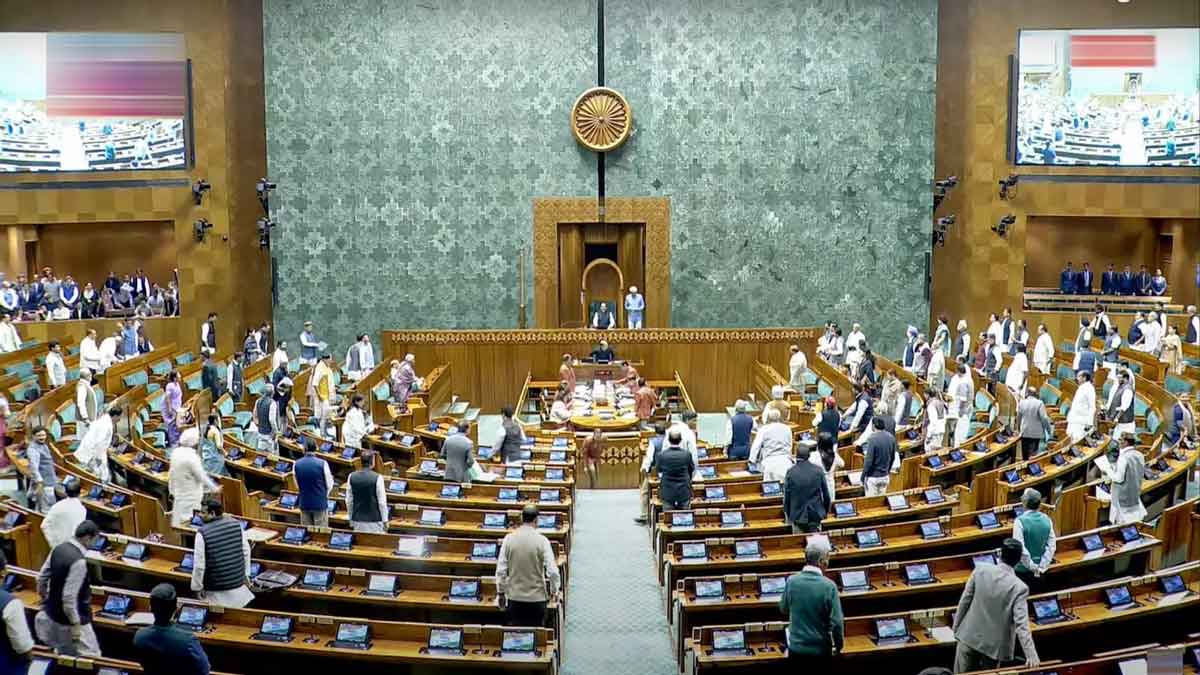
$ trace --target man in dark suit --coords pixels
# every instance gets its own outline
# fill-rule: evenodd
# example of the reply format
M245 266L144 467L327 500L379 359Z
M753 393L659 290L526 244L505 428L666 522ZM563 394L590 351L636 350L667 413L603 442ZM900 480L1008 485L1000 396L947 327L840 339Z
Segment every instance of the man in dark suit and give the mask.
M1092 294L1093 276L1089 263L1085 262L1082 269L1077 275L1077 293L1082 294Z
M823 468L810 460L811 449L806 445L801 445L797 453L797 462L787 471L783 493L783 509L793 533L808 533L818 531L831 506L832 500L825 477Z
M827 433L836 438L838 437L841 418L840 414L837 408L836 400L831 395L825 398L817 430L818 433Z
M206 353L204 357L202 369L202 387L210 390L214 404L220 397L223 392L223 384L221 375L217 366L212 358L212 354Z
M209 660L194 632L181 629L172 624L172 618L177 606L177 595L171 584L163 583L154 587L150 595L150 604L154 619L153 625L140 628L133 637L133 645L137 653L137 657L146 675L208 675L210 671Z
M1060 275L1060 292L1064 294L1070 294L1075 292L1077 286L1076 273L1072 267L1072 263L1068 261L1065 268Z
M1135 294L1145 296L1151 294L1151 285L1152 277L1145 265L1142 265L1139 272L1136 277L1135 290Z
M1126 265L1118 281L1119 293L1122 295L1132 295L1135 293L1136 283L1135 277L1131 270L1130 266Z
M690 453L682 447L682 434L677 430L668 433L667 446L658 456L657 463L659 474L659 493L665 510L680 510L689 508L692 495L691 480L696 468Z
M1114 266L1110 263L1107 270L1102 273L1101 293L1105 295L1117 294L1117 274L1114 269Z

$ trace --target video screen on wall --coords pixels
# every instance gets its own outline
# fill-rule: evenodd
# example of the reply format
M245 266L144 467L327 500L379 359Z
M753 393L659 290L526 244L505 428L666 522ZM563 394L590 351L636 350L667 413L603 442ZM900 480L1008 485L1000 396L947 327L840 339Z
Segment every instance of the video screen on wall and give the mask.
M185 168L186 162L185 122L188 105L187 59L183 34L167 33L0 33L0 172L102 171Z
M1016 164L1153 167L1194 167L1200 164L1200 28L1163 28L1157 29L1053 30L1024 30L1019 35L1015 144Z

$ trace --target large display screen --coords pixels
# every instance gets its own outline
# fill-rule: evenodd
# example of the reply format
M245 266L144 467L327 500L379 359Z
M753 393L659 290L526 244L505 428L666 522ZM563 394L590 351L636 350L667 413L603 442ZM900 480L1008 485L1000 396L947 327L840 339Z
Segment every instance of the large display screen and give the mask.
M94 171L184 168L186 162L185 121L188 105L187 59L183 34L167 33L0 33L0 172Z
M1028 165L1197 167L1200 143L1200 37L1199 28L1164 28L1160 29L1026 30L1019 33L1015 144L1015 163Z

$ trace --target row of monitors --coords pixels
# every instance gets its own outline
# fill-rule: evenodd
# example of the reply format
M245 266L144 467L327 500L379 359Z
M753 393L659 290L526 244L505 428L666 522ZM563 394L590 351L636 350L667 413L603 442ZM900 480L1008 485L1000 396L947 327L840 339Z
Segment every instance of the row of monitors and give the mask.
M907 617L888 617L875 619L871 639L881 646L915 642ZM727 629L713 629L712 634L713 656L742 656L750 654L746 644L745 630L740 628ZM1041 625L1053 624L1075 618L1062 607L1057 597L1031 600L1034 623ZM1105 601L1110 610L1119 611L1138 606L1128 585L1122 585L1105 589ZM1160 579L1161 589L1168 595L1187 591L1186 585L1178 574ZM774 595L782 593L783 589L780 585Z
M421 461L418 471L424 475L438 477L443 476L444 472L439 466L436 460L429 459ZM505 466L503 478L507 480L525 480L525 467L520 465ZM565 468L546 467L544 471L544 480L553 481L565 481ZM560 461L565 461L565 452L563 457ZM553 457L553 451L551 462L556 461ZM715 472L715 467L709 467Z
M710 559L707 544L703 542L683 542L679 545L681 562L702 562ZM734 541L734 559L758 559L763 557L760 540L749 539ZM885 543L877 529L862 529L854 531L857 548L870 548L883 546ZM944 538L949 534L943 527L942 522L934 520L920 523L921 537L926 540L934 540ZM1085 553L1094 553L1107 548L1099 534L1091 533L1080 538L1080 545ZM1119 532L1124 544L1136 543L1144 537L1135 525L1128 525L1121 528ZM985 512L977 515L978 526L982 529L997 529L1000 525L995 513Z
M834 502L834 518L854 517L858 515L854 502ZM906 495L897 494L887 496L887 505L891 511L901 511L912 508ZM672 512L672 526L683 528L694 526L694 515L687 511ZM725 486L712 486L704 488L704 500L709 501L726 501L728 498ZM923 491L923 497L926 503L932 505L943 503L947 500L940 487L931 487ZM775 481L761 483L761 497L774 497L782 495L782 484ZM722 513L722 526L743 526L741 520L726 523L725 517L741 519L741 513Z
M344 622L338 624L335 639L329 643L330 647L370 649L370 626L366 624ZM251 639L280 642L290 642L293 636L294 620L291 616L265 615L262 620L259 631ZM463 651L463 630L456 628L431 628L426 648L432 653L445 654ZM533 631L505 630L502 640L502 653L533 654L535 650L535 635ZM195 632L203 631L207 624L209 608L202 606L186 605L180 608L175 620L176 626ZM123 621L128 615L132 602L132 597L119 594L111 594L107 597L100 615ZM475 584L477 593L478 581L460 583ZM373 575L373 583L375 577L384 578L388 575ZM393 592L395 579L391 577Z

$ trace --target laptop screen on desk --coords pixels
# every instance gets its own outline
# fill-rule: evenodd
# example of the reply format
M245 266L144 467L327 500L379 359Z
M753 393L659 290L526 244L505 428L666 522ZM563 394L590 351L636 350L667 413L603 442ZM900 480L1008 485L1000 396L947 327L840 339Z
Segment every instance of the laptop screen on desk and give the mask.
M535 634L531 631L504 631L502 638L502 651L512 653L530 653L534 651L535 643Z
M390 593L394 593L397 583L397 577L391 575L381 574L371 574L368 579L368 590L375 592Z
M675 527L690 527L694 526L694 514L691 512L673 512L671 515L671 524Z
M430 630L429 643L429 648L443 650L461 650L463 633L461 629L452 629L434 628Z
M324 587L329 584L331 574L329 570L319 570L309 569L305 571L303 580L304 585Z
M500 501L510 501L514 502L519 500L519 493L517 488L499 488L497 499Z
M261 633L269 635L286 636L290 635L292 627L292 617L287 617L270 615L263 618L260 630Z
M1092 552L1104 549L1103 542L1099 535L1094 534L1090 534L1083 537L1081 541L1084 549L1088 552Z
M879 533L875 530L863 530L855 532L857 543L861 546L869 546L878 545L881 541Z
M920 524L922 538L937 538L943 535L941 524L936 521L928 521Z
M542 489L539 494L539 502L550 502L555 503L559 502L561 498L561 492L557 489Z
M897 618L881 619L876 621L876 627L879 638L884 639L902 638L908 634L905 618Z
M419 522L423 524L441 525L443 521L444 517L443 511L435 509L423 509L419 518Z
M944 502L945 498L940 488L934 487L924 490L924 498L928 504L935 504Z
M103 613L120 616L124 616L127 613L132 599L128 596L116 594L107 595L103 609Z
M720 580L698 580L695 584L695 594L697 598L716 598L724 596L723 582Z
M506 514L495 512L489 512L484 514L483 525L484 527L493 528L505 528L507 521ZM426 520L425 515L425 511L422 514L422 522Z
M1121 586L1114 588L1105 588L1106 600L1110 607L1114 607L1126 605L1133 603L1133 601L1130 590L1128 586Z
M335 548L350 549L353 544L353 534L349 532L335 532L331 534L330 541L330 547Z
M759 577L759 589L760 595L776 595L781 594L785 590L787 578L783 576L773 576L769 577Z
M750 541L735 541L735 557L757 557L761 555L760 543L754 539Z
M557 522L557 516L554 514L539 514L537 520L537 529L555 529L558 527Z
M480 593L480 586L478 580L460 579L452 580L449 594L451 598L460 599L475 599L479 597Z
M724 500L726 497L726 492L724 487L709 487L705 489L705 499L712 501Z
M782 485L778 482L764 482L762 485L762 495L767 497L774 496L778 496L782 494Z
M388 486L388 491L396 493L404 493L407 489L407 481L401 480L391 480Z
M365 624L344 623L338 625L336 640L340 642L363 644L367 643L369 632L369 626Z
M732 630L712 630L713 649L716 651L738 651L745 650L745 634L743 629L736 629Z
M740 511L723 511L721 514L721 524L726 526L743 525L744 523L744 514Z
M904 495L889 495L887 498L887 503L890 510L903 510L908 508L909 506L907 499Z
M1061 615L1061 610L1057 598L1049 598L1045 599L1040 599L1032 601L1035 616L1035 620L1043 620L1055 618Z
M859 589L869 587L868 578L866 570L848 570L840 573L841 584L844 589Z
M1161 584L1163 592L1168 595L1185 591L1187 588L1180 574L1175 574L1170 576L1161 578Z
M497 557L498 551L498 544L489 542L477 542L472 545L471 557L476 558L493 559Z
M202 627L205 623L208 611L206 607L192 606L185 606L180 609L179 614L177 619L177 623L187 626L194 627Z
M932 577L928 564L921 563L919 564L913 564L905 566L905 576L909 583L916 583L929 581Z
M706 544L702 542L693 542L691 543L685 543L681 544L681 557L684 559L702 559L707 557Z
M835 502L834 505L835 517L850 517L856 514L854 502Z
M298 503L298 495L293 493L282 493L280 499L280 505L285 508L295 508Z

